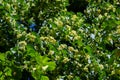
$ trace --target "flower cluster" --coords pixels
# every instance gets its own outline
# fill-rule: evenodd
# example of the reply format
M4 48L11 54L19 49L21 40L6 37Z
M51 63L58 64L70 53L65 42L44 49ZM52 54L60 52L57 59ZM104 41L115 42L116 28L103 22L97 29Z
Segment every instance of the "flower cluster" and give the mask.
M29 41L34 42L36 38L36 36L30 33L29 32L26 36L28 40Z
M27 44L26 41L20 41L18 44L19 49L25 51L25 48Z
M55 44L56 44L56 39L55 41L54 37L50 36L46 37L40 37L40 41L41 40L48 42Z

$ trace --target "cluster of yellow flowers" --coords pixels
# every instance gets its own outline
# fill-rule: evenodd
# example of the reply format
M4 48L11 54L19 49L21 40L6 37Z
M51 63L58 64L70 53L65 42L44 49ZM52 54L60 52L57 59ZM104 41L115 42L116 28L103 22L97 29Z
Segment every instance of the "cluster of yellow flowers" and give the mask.
M73 50L74 52L74 48L70 46L69 45L68 50L72 52Z
M71 74L67 76L69 80L73 79L73 76Z
M86 54L85 57L86 59L90 59L90 55L88 54Z
M58 48L58 50L62 50L67 48L67 45L65 44L60 44Z
M83 69L84 71L89 72L87 67L85 66Z
M47 70L48 66L48 65L44 66L42 68L43 71Z
M101 64L99 64L99 66L100 70L104 69L104 66Z
M40 37L40 41L41 40L48 42L55 44L56 44L56 39L55 41L54 37L50 36L46 37Z
M17 34L17 37L18 39L22 37L22 34Z
M112 4L107 6L109 7L105 10L109 11L112 10L114 13L116 10L116 9Z
M63 22L60 20L59 19L55 19L55 24L59 27L63 27Z
M64 63L66 63L71 60L67 57L64 57L63 62Z
M30 33L29 32L26 36L29 41L34 42L36 38L36 36Z
M18 43L19 49L25 51L25 48L27 44L26 41L21 41L19 42Z
M59 50L68 49L68 51L78 53L79 52L78 49L74 49L72 46L68 46L65 44L60 44L58 48L57 49Z
M72 20L74 21L78 19L77 15L73 15L71 19Z
M77 53L79 52L78 49L74 49L73 47L69 46L68 49L69 51Z
M117 31L116 31L119 35L120 33L120 25L118 26L117 27Z
M16 31L17 33L17 39L21 38L21 37L26 35L27 33L25 31L21 32L22 31Z
M67 25L66 24L66 29L70 31L71 30L71 26Z
M53 55L54 53L53 49L52 51L51 49L48 54L49 55Z
M79 36L75 30L71 30L68 35L65 36L65 39L74 40L72 41L79 40L80 40L81 37Z

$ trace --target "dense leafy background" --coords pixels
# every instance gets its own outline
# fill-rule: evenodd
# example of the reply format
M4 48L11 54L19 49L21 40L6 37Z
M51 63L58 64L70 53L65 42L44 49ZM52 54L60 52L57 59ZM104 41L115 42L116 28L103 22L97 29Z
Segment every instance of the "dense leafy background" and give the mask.
M91 80L89 79L96 80L120 80L120 4L119 0L79 0L33 0L0 0L0 80L61 80L59 79L68 80Z

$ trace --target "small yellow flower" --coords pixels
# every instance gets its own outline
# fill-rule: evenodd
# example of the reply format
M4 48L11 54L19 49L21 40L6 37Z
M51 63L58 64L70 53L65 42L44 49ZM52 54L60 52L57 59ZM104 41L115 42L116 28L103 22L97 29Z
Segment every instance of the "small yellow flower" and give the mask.
M67 76L69 80L73 79L73 76L71 75L69 75Z
M68 49L68 50L72 52L73 50L74 52L74 48L69 46Z
M58 27L62 27L63 26L63 22L59 20L56 19L55 23Z
M66 63L70 60L66 57L64 57L63 62Z
M77 53L79 52L78 49L75 49L74 52Z
M108 19L112 17L110 16L109 14L107 17Z
M82 67L82 64L78 63L77 65L80 67Z
M73 40L74 41L75 40L79 40L80 38L80 36L75 36Z
M73 36L77 35L77 32L74 30L73 29L70 33L70 35L74 35Z
M48 41L52 43L56 43L56 39L55 41L54 37L50 36L47 38Z
M100 13L101 11L102 10L98 9L97 12Z
M9 9L10 9L10 4L7 3L6 8Z
M101 70L105 68L104 67L101 63L99 66Z
M104 13L104 14L107 18L108 14L108 13Z
M28 44L24 41L22 41L17 44L20 46L26 46Z
M87 72L88 72L88 68L86 67L84 67L83 70Z
M32 35L34 34L29 33L28 35L27 33L27 37L32 43L33 41L34 43L36 36Z
M100 19L104 18L103 17L101 14L97 17Z
M42 70L45 71L48 67L48 65L44 66L43 65Z
M59 60L60 58L60 56L56 56L55 59L55 60Z
M37 70L35 69L37 68L33 68L33 71Z
M86 54L86 59L90 59L90 55Z
M28 44L24 41L22 41L18 43L19 49L24 51L25 50L25 46Z
M117 31L116 31L119 35L120 33L120 29L117 29Z
M22 37L22 34L18 34L17 37L18 39Z
M113 12L117 11L116 10L116 8L113 8Z
M45 37L40 37L40 40L45 40Z
M112 70L111 75L114 75L115 73L115 71L113 71Z
M118 24L117 29L120 29L120 25L119 26Z
M61 50L67 48L67 45L65 44L61 44L58 48L58 50Z
M73 15L71 19L71 20L75 21L78 17L75 15Z
M54 53L54 51L50 50L48 54L49 55L53 55Z
M33 47L37 50L38 50L38 47L36 46Z
M71 30L71 26L67 25L66 26L67 30Z

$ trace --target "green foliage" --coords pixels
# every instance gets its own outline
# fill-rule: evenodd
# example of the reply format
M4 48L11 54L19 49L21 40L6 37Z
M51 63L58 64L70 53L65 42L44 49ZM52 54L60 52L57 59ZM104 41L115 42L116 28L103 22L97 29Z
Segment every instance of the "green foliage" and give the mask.
M119 80L120 78L120 39L120 17L119 12L120 14L119 6L120 4L118 0L103 0L105 1L97 0L88 0L88 5L84 13L84 14L79 12L75 14L67 11L66 7L68 4L68 0L34 0L36 1L30 0L1 0L0 3L0 48L0 80L16 80L27 79L32 77L36 80L61 80L59 79L68 80L90 80L88 79L95 80L114 80L112 79ZM31 28L31 24L36 24ZM24 71L26 75L22 75Z

